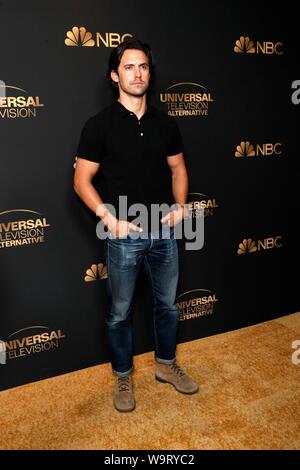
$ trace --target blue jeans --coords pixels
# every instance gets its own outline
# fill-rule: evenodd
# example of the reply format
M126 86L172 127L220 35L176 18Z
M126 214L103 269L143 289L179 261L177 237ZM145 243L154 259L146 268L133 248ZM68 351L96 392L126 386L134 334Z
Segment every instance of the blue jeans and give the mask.
M152 238L153 234L144 239L140 236L134 240L129 236L122 238L107 238L105 246L105 253L108 272L107 290L108 296L108 310L105 321L110 350L113 371L119 376L127 376L133 368L133 342L132 319L132 305L137 277L143 264L144 264L152 288L154 311L154 332L156 361L170 365L175 362L176 340L179 311L175 303L178 278L178 257L177 242L174 236L174 229L172 229L167 239L160 233L159 238Z

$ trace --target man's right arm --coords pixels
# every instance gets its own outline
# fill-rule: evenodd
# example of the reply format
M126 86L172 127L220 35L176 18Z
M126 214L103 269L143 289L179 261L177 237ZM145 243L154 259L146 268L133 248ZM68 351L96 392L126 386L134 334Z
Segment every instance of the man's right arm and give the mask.
M108 226L111 230L115 225L117 220L106 208L101 198L92 183L93 178L100 168L100 164L95 162L90 161L77 157L77 161L76 166L74 177L74 189L76 193L89 208L98 216L103 220L104 224Z
M76 193L82 200L95 214L101 218L103 222L113 234L115 236L120 236L127 235L130 228L131 229L137 231L141 231L141 229L133 224L125 221L120 221L109 212L92 183L93 178L99 169L101 164L77 157L76 167L74 177L74 189Z
M77 158L76 167L74 177L74 189L77 194L90 209L95 213L99 204L103 204L102 200L94 187L92 183L92 179L99 170L100 164L90 161L79 158Z

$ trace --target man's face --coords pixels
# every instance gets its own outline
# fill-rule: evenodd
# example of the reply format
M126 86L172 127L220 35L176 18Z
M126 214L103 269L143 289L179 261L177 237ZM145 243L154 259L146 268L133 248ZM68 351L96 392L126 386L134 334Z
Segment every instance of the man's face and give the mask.
M120 93L123 92L128 95L133 96L143 96L148 88L150 77L148 59L143 51L134 49L128 49L124 51L117 73L115 71L111 72L111 77L116 83L118 81Z

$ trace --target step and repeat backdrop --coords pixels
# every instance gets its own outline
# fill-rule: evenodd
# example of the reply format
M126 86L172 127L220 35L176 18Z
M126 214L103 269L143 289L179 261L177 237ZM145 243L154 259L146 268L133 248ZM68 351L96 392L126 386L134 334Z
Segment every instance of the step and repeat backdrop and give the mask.
M115 100L106 77L107 64L110 53L125 37L132 36L150 44L154 54L156 75L151 95L151 103L175 118L183 136L190 181L188 201L192 216L197 217L204 211L205 239L202 250L186 251L184 242L179 240L180 268L177 302L180 312L178 342L184 342L273 319L299 310L296 280L291 267L297 267L297 171L300 99L300 75L298 71L297 26L293 7L287 2L277 7L268 2L170 1L159 2L94 0L28 1L0 0L0 159L0 390L109 361L104 325L107 273L103 252L103 242L96 237L96 218L77 197L72 188L76 151L82 127L88 118ZM137 288L134 312L135 354L153 350L152 299L146 275L142 271Z

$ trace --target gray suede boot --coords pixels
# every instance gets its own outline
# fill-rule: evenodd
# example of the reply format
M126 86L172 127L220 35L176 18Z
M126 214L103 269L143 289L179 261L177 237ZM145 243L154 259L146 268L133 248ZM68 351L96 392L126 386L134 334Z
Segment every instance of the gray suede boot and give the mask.
M178 391L185 394L193 394L198 392L199 388L198 384L185 374L184 372L176 363L172 364L163 364L156 361L156 365L155 378L159 381L165 383L169 383L173 385L176 389Z
M114 405L117 410L121 412L128 412L134 410L136 405L133 392L133 387L131 375L124 377L116 377L115 387L114 394Z

